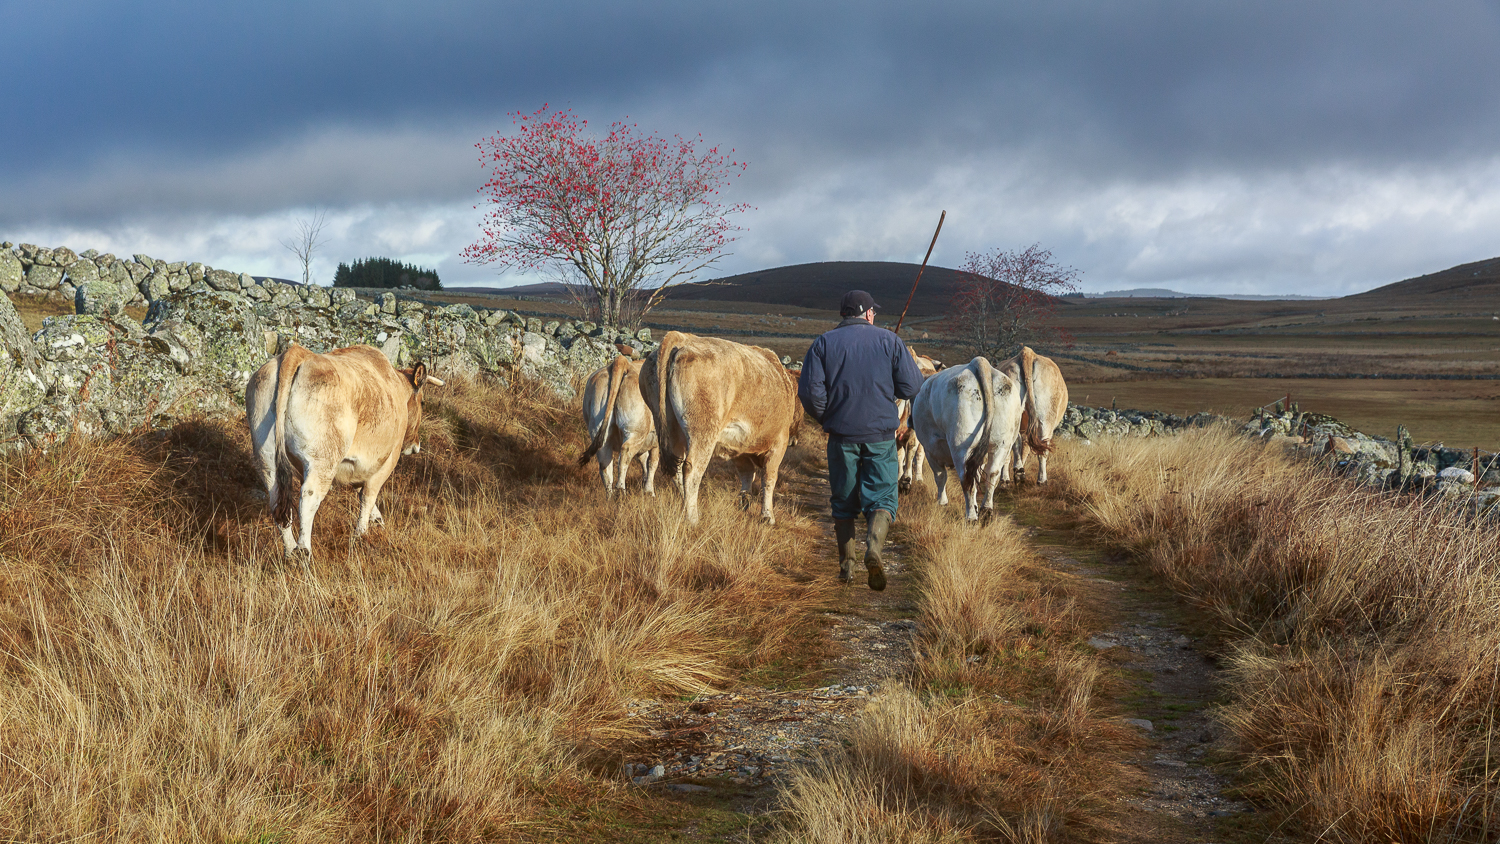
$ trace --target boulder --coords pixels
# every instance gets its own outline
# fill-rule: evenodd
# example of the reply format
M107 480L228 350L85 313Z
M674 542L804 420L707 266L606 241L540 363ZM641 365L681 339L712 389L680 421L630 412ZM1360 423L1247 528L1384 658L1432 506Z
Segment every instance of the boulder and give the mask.
M87 259L79 259L66 268L66 280L71 283L77 288L81 288L87 284L100 282L100 278L97 266L91 261Z
M75 296L76 313L112 317L122 316L126 301L117 285L97 280L79 284Z
M226 270L213 269L206 272L203 279L213 290L228 292L240 291L241 287L238 275Z
M46 291L56 289L62 280L63 270L52 266L36 263L26 272L25 283L36 289Z
M19 289L25 278L24 271L19 258L10 248L0 249L0 292L13 293Z

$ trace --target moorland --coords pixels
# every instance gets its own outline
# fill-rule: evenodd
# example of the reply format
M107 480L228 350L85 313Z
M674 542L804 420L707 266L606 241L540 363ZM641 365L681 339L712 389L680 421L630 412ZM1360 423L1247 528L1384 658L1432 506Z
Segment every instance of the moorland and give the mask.
M1337 299L1248 301L1213 298L1059 298L1054 321L1068 339L1040 348L1062 366L1075 402L1161 410L1184 414L1207 410L1238 418L1288 395L1303 408L1331 415L1373 435L1393 436L1397 425L1406 425L1418 443L1492 449L1500 442L1500 258L1463 265ZM762 345L799 360L812 339L835 322L836 303L844 290L861 286L887 307L877 321L892 326L918 269L913 263L832 262L777 268L683 287L643 321L655 331L676 329ZM954 270L928 267L901 333L919 351L947 361L962 357L945 316L957 280ZM433 297L542 316L580 315L581 309L557 286L540 285L518 291L454 289Z

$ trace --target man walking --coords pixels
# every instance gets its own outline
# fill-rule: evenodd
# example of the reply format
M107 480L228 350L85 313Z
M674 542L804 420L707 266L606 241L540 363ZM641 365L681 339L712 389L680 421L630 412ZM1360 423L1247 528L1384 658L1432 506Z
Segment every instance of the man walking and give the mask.
M841 323L815 340L804 359L797 393L804 408L829 433L827 450L832 512L840 554L839 580L848 583L856 556L855 519L862 512L866 519L868 584L872 590L883 591L886 582L881 554L887 530L897 511L898 463L894 436L899 423L894 401L914 398L924 380L913 357L895 333L873 325L876 304L867 292L856 290L844 294L840 307Z

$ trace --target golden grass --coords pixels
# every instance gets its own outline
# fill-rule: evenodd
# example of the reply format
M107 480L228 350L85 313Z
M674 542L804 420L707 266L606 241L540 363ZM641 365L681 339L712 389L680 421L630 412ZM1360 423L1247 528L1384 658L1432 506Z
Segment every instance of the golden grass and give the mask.
M1304 463L1219 430L1200 430L1169 439L1125 440L1059 452L1057 493L1082 508L1099 536L1134 553L1185 595L1217 614L1230 641L1229 686L1235 700L1220 713L1237 738L1253 791L1325 841L1489 841L1500 829L1500 764L1495 720L1500 683L1500 538L1493 523L1470 521L1461 513L1355 488Z
M1065 587L1043 585L1036 575L1022 531L1007 517L977 527L963 524L960 510L937 508L931 496L918 494L905 499L898 527L921 587L917 665L910 685L885 689L850 730L848 750L797 773L786 791L781 840L823 842L909 842L1111 840L1112 800L1136 781L1113 757L1139 740L1102 714L1092 698L1106 665L1080 642L1085 630Z
M459 382L430 396L423 454L405 458L381 496L389 526L362 543L350 541L358 496L348 489L330 496L319 515L312 565L287 563L255 489L244 425L204 422L115 442L72 441L59 450L0 459L0 836L24 840L171 841L465 841L555 837L556 805L638 800L617 781L618 749L637 733L624 705L630 698L703 692L778 657L828 593L803 581L805 518L789 512L775 529L740 511L727 484L706 488L701 526L683 526L675 494L607 502L590 473L571 464L584 443L577 409L528 384L505 388Z

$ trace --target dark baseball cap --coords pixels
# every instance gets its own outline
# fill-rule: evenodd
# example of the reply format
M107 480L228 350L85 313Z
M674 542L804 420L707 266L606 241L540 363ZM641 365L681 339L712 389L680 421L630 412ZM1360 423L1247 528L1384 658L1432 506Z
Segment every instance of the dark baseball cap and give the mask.
M853 290L846 293L842 298L840 306L840 316L851 316L861 315L867 310L879 310L878 306L867 292L860 290Z

